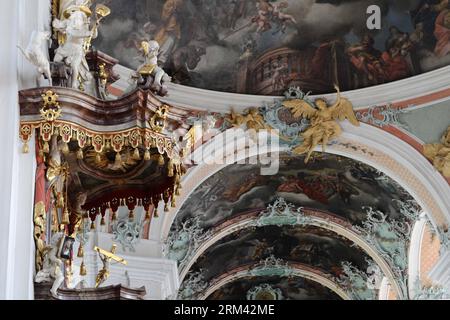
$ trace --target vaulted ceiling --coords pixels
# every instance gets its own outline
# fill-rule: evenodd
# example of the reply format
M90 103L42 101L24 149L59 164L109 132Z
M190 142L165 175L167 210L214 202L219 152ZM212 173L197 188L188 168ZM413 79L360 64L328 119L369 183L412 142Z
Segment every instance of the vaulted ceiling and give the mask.
M205 280L210 281L240 267L251 265L268 258L272 255L287 262L303 264L332 276L339 277L342 273L341 262L347 261L361 270L366 270L368 266L366 259L370 259L364 252L350 241L341 237L330 231L310 226L290 227L267 226L258 228L249 228L232 234L222 239L216 243L200 256L192 268L193 272L201 270Z
M398 199L407 200L412 198L396 182L370 166L348 158L324 153L315 153L314 159L305 166L303 156L291 156L287 154L281 154L279 172L272 176L264 176L260 174L261 165L249 165L235 164L227 167L213 175L194 190L177 215L177 224L191 217L200 216L202 227L208 228L218 225L226 220L248 211L265 208L277 198L282 197L291 203L301 206L324 210L336 215L354 224L359 224L367 218L362 206L371 207L387 214L392 218L397 218L399 213L392 199Z
M303 266L330 279L339 279L345 272L343 263L348 263L362 272L366 272L374 261L362 247L330 228L320 224L305 223L289 221L288 214L299 213L321 217L325 224L331 221L352 232L367 222L369 209L384 213L388 222L402 221L403 217L398 203L412 200L411 196L393 180L368 165L349 158L325 153L314 153L313 160L305 166L303 156L281 154L279 172L272 176L260 175L260 164L236 164L227 166L207 179L194 190L178 212L171 233L175 235L183 228L197 224L196 228L184 230L213 234L210 239L227 229L228 234L209 244L199 256L189 255L190 264L182 263L181 269L190 266L188 275L184 278L184 285L192 281L192 274L201 275L201 280L213 287L218 283L227 282L208 298L211 299L245 299L246 292L263 284L272 284L271 290L281 289L284 298L313 299L335 299L340 297L323 287L319 291L317 280L313 286L301 276L287 279L284 274L279 274L279 266ZM271 258L280 259L279 265L263 274L261 279L253 272L234 279L233 274L256 268L260 265L267 265L264 261ZM182 249L183 240L179 238L172 257L187 255L189 248ZM273 206L281 197L283 205L288 202L290 208L279 206L280 211L271 211ZM256 215L260 217L258 222L239 227ZM260 212L267 212L271 217L262 222ZM202 239L197 246L206 246ZM286 220L275 219L280 218L284 213ZM383 236L388 240L390 231Z
M254 296L254 300L283 300L340 300L339 296L329 289L313 281L304 278L294 277L290 278L286 277L273 277L268 276L264 277L249 277L237 280L226 285L217 290L206 299L212 300L245 300Z

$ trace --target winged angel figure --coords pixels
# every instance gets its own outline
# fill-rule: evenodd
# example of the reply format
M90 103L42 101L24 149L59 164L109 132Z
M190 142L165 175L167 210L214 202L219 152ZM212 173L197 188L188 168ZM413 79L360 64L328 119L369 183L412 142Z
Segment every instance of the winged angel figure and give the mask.
M337 93L337 100L332 106L328 106L326 101L320 98L315 100L314 105L307 100L299 99L284 101L283 105L289 109L295 118L301 117L310 119L310 127L300 135L303 137L303 143L292 151L297 154L306 154L305 163L308 163L312 153L317 145L322 145L323 153L329 141L341 135L342 130L337 120L341 121L348 119L354 126L359 126L359 122L354 113L352 104L348 99L341 97L339 87L335 86Z

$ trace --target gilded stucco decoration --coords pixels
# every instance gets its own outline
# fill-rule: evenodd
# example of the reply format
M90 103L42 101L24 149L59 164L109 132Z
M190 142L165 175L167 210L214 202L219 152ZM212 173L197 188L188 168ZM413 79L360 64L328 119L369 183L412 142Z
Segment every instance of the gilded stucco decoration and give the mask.
M329 105L325 99L321 98L311 101L309 97L309 93L303 93L299 88L291 88L285 93L286 100L279 102L275 102L274 106L267 106L260 108L250 108L242 114L237 114L233 111L224 119L235 128L240 128L251 130L250 134L257 132L263 129L277 133L280 137L282 142L288 144L291 148L293 153L299 155L306 154L305 163L308 163L313 152L318 145L322 145L322 150L325 151L326 146L331 143L342 134L342 129L337 122L347 120L355 126L359 126L359 122L354 112L352 103L347 99L341 96L339 89L336 85L337 94L337 98L334 104Z
M436 169L446 178L450 178L450 125L446 131L443 135L441 139L440 143L426 144L424 147L424 153L427 158L431 161Z
M59 105L58 99L58 95L52 91L50 89L43 94L42 95L43 105L41 109L40 108L40 113L43 119L49 122L52 122L58 119L61 115L61 108Z
M342 130L337 121L349 120L355 126L359 126L359 122L356 117L353 111L353 106L348 99L341 97L339 89L336 85L337 95L337 101L329 107L326 100L319 98L313 103L307 99L295 99L283 101L283 105L290 110L295 119L302 118L306 118L310 120L310 126L305 131L301 133L303 143L292 150L296 154L308 154L305 158L305 164L309 161L312 153L317 145L322 145L322 150L325 151L325 148L328 143L342 134Z

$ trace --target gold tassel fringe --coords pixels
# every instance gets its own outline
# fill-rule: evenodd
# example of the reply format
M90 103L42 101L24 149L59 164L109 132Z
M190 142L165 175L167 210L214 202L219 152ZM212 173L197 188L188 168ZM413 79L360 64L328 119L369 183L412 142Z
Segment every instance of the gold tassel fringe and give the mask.
M144 154L144 160L147 161L151 160L151 156L149 150L146 150Z
M139 149L137 148L135 148L133 154L133 159L139 161L137 160L141 160L140 153L139 154Z
M68 225L70 223L69 218L69 212L67 206L64 208L62 220L61 224L66 225Z
M82 276L86 276L87 274L86 265L85 267L84 261L85 260L83 260L80 266L80 275Z
M83 244L80 244L79 248L78 249L77 257L81 257L80 258L84 257L84 251Z

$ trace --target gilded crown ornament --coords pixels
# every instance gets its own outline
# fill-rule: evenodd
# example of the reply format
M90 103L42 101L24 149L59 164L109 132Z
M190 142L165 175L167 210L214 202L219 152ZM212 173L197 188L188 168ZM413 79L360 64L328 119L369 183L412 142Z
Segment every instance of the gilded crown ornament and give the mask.
M58 119L61 115L61 108L58 101L58 95L52 91L50 89L43 94L42 95L43 105L40 111L42 118L49 122L52 122Z
M158 107L154 114L149 121L150 127L156 132L161 132L164 130L166 123L167 114L170 108L166 105L161 105L163 106Z

